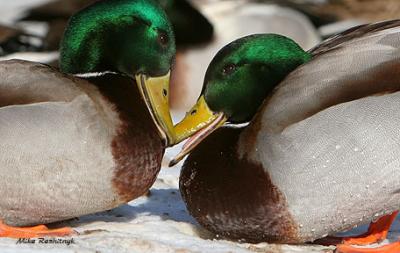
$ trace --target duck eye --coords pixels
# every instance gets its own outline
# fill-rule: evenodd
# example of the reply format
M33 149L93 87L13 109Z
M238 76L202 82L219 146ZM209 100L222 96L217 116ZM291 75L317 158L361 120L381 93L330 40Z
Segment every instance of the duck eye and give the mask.
M236 65L234 64L229 64L223 67L225 68L222 69L222 73L225 75L228 75L233 73L236 69Z
M162 46L166 46L168 44L169 40L167 33L162 31L159 31L157 41L158 39L158 41Z

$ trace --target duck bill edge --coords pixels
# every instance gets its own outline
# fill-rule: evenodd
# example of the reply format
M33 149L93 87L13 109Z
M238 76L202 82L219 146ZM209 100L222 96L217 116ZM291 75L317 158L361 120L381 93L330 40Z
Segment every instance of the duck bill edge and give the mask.
M201 96L195 106L188 112L183 120L175 126L176 143L180 142L187 138L189 138L184 145L179 153L170 161L169 166L170 168L178 163L187 155L200 143L208 136L213 132L224 124L228 120L224 113L220 112L219 113L215 113L210 109L205 101L204 96Z
M174 128L170 113L169 106L169 93L170 71L168 73L162 76L156 77L151 77L144 74L139 74L135 76L136 82L138 86L140 92L152 117L152 118L156 125L159 132L160 136L165 142L166 146L169 146L175 143L175 135Z

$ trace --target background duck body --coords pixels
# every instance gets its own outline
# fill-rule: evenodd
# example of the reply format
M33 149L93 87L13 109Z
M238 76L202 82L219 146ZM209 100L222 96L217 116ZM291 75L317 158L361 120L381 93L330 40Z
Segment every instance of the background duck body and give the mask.
M21 226L58 221L113 208L143 194L153 183L159 170L164 149L156 128L137 91L132 79L114 74L108 74L98 77L89 78L90 82L62 74L46 66L35 63L15 60L0 62L0 71L2 78L0 85L0 133L2 137L0 146L3 151L0 155L1 181L0 217L8 224Z
M400 163L398 156L400 137L398 129L400 101L398 63L400 43L400 21L391 21L365 26L343 33L312 50L313 59L295 70L283 81L265 101L260 111L246 129L225 129L218 131L196 149L185 162L180 184L182 194L192 215L205 227L218 234L237 239L244 238L250 241L290 242L295 243L309 241L352 228L399 209Z
M48 30L43 41L44 45L44 49L49 50L58 50L59 46L61 40L69 19L72 15L81 9L97 1L95 0L77 0L71 1L59 0L54 1L48 1L27 10L25 14L21 20L23 21L46 22L48 25Z
M4 55L16 52L37 51L41 49L40 40L38 37L15 28L3 25L0 25L0 56L4 56Z
M326 1L322 1L311 3L303 3L304 10L308 10L309 13L314 15L318 17L324 17L329 18L334 20L357 19L366 22L374 22L398 18L398 13L400 9L400 5L398 1L394 0L378 1L380 0L343 0L339 1L331 0ZM287 1L295 3L296 2L295 1Z

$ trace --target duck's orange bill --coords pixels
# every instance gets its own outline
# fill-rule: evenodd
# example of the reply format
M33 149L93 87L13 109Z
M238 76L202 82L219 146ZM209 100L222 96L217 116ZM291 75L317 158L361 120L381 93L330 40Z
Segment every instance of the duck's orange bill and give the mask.
M195 106L188 112L183 120L175 126L175 134L177 142L179 142L187 138L189 138L178 155L174 159L170 161L169 166L173 166L183 159L189 153L203 140L214 131L221 126L227 121L227 117L222 113L214 113L208 106L203 96L201 96Z
M140 92L153 119L159 131L160 137L164 139L167 146L173 145L175 142L174 128L169 109L169 91L170 71L166 75L158 77L150 77L139 73L136 77L136 82L138 86Z

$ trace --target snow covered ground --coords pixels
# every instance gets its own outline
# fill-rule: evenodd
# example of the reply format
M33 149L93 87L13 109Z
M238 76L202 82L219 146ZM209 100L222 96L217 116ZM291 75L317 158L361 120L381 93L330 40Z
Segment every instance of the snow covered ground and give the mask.
M149 196L144 196L116 209L105 212L90 215L59 224L65 226L71 226L80 234L73 237L74 243L69 245L63 244L42 244L37 241L33 244L18 244L16 239L0 238L0 253L15 252L122 252L175 252L179 253L200 252L278 252L282 253L289 252L297 253L302 252L333 252L334 247L327 247L311 245L276 245L264 243L256 244L239 243L220 239L202 229L188 213L178 191L178 180L181 163L173 168L167 168L167 163L180 147L167 150L161 172L155 184L151 189ZM21 6L26 7L46 0L0 0L0 22L10 22L22 12ZM400 235L400 224L399 219L393 227L388 240L382 243L396 240ZM366 230L366 226L362 226L346 234L358 234Z

